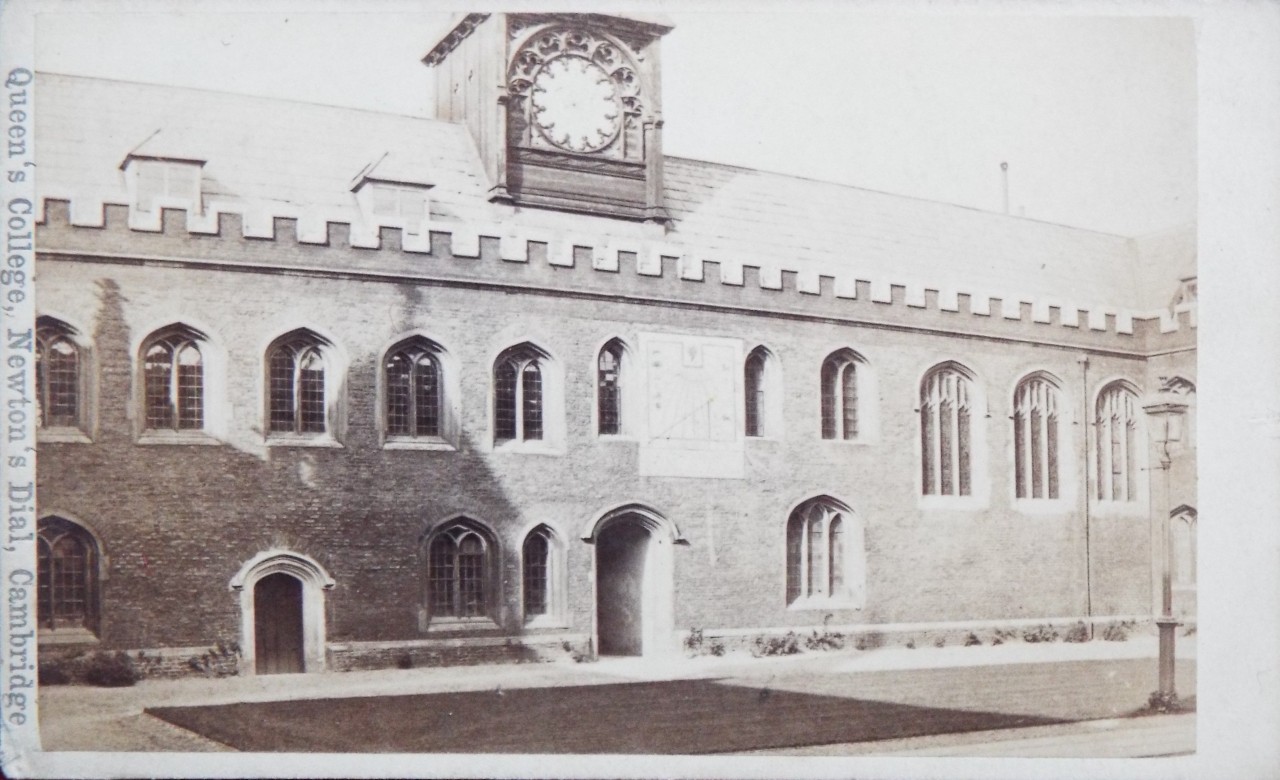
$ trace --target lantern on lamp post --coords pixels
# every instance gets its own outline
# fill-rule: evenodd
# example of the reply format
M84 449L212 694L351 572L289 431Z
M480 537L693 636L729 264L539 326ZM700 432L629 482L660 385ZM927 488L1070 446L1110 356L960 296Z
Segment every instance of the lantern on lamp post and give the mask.
M1158 460L1157 467L1160 475L1158 486L1153 486L1151 508L1159 526L1159 565L1161 589L1161 611L1156 620L1159 633L1159 688L1151 697L1151 705L1164 709L1175 707L1177 700L1175 685L1175 632L1180 624L1173 615L1172 604L1171 540L1169 520L1171 467L1170 442L1181 441L1184 415L1188 406L1184 398L1166 389L1154 395L1143 407L1151 422L1150 429Z

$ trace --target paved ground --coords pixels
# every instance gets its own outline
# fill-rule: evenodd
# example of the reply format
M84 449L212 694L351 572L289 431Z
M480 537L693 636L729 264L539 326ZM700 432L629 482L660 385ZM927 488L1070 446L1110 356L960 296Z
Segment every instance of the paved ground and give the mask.
M704 657L659 663L634 659L610 659L595 663L563 663L394 670L297 676L289 675L202 680L147 681L127 690L52 686L41 691L41 731L45 750L123 750L210 751L228 748L142 713L145 707L385 695L590 684L621 681L713 678L759 687L928 706L1077 718L1085 706L1089 722L1011 730L789 749L769 753L831 755L1066 755L1129 756L1194 752L1194 715L1117 718L1139 707L1155 684L1155 638L1139 637L1123 643L1046 644L1034 645L1012 642L999 647L895 649L809 653L784 658L754 659L748 656ZM1179 642L1179 689L1184 697L1194 692L1194 638Z

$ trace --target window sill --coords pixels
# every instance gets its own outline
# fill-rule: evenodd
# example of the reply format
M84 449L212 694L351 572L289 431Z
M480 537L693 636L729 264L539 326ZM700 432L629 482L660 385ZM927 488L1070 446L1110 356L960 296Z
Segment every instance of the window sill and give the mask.
M1029 515L1061 515L1069 513L1079 506L1072 501L1061 499L1032 499L1023 498L1012 501L1016 512Z
M486 617L472 618L459 618L445 617L443 618L432 618L428 624L427 629L428 633L488 632L497 632L502 629L490 618Z
M149 430L140 434L135 443L141 445L219 445L223 443L204 430L170 431Z
M71 628L53 629L41 628L38 633L38 645L95 645L99 643L99 638L89 630L84 628Z
M862 609L862 605L849 596L801 596L788 605L787 609L791 611L809 611L839 609Z
M342 444L328 435L305 436L297 435L284 435L274 434L265 439L266 446L271 447L329 448L343 448Z
M974 496L956 496L924 495L919 497L918 504L919 508L923 510L979 511L987 508L987 499Z
M383 449L388 450L446 451L456 451L457 447L453 443L442 438L436 437L432 438L387 438L383 443Z
M38 429L37 435L37 444L52 443L64 443L91 444L92 442L88 435L78 428L68 427Z
M621 433L623 434L596 434L597 441L604 442L623 443L636 442L640 440L632 434Z
M846 446L865 446L877 443L874 439L865 436L852 439L822 438L821 440L825 445Z
M493 444L493 453L509 453L529 455L560 456L565 454L563 448L540 441L533 442L525 441L507 441Z

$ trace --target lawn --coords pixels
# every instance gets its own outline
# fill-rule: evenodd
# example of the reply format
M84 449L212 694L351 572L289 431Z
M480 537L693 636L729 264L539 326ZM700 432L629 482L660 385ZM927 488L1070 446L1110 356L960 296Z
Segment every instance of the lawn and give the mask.
M243 751L617 753L697 754L874 740L1061 723L1055 718L919 706L746 686L708 680L675 681L481 691L383 697L329 699L147 709L150 714Z

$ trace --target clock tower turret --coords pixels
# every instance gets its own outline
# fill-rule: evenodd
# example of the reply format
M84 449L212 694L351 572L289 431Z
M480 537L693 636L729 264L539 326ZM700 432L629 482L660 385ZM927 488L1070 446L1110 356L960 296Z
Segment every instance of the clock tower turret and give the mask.
M659 16L555 13L472 13L459 16L445 36L423 60L436 71L436 108L439 118L466 124L476 142L490 182L490 198L494 201L659 222L669 219L662 200L660 40L673 26Z

